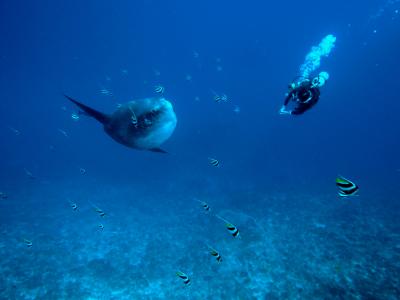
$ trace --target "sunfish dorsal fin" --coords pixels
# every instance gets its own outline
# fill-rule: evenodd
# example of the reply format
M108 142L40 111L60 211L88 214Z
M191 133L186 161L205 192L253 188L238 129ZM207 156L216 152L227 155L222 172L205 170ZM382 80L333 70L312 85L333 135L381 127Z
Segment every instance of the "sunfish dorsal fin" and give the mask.
M66 95L64 95L65 97L75 104L87 114L92 117L94 118L103 124L104 124L108 122L110 117L107 115L103 113L89 107L85 105Z

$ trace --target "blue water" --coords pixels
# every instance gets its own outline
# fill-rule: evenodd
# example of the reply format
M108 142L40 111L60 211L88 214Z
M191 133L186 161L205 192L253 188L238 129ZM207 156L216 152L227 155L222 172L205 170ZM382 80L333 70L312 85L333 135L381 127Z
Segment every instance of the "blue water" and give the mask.
M143 1L6 1L0 1L0 158L0 299L400 299L400 293L400 153L399 98L400 4L399 0L279 1ZM85 115L74 121L70 115L78 110L63 97L65 93L103 112L113 112L119 103L155 96L155 85L165 86L165 96L173 104L178 120L175 132L162 147L168 154L130 149L115 142L103 132L101 124ZM279 115L288 85L296 76L307 54L329 33L338 39L328 58L323 56L319 70L330 74L317 105L299 117ZM334 181L339 174L354 181L361 189L356 197L340 198ZM240 230L240 238L233 238L218 215ZM208 245L219 251L223 260L220 264L210 255ZM186 273L192 283L188 286L176 275L177 270ZM228 95L228 102L215 103L214 93ZM219 159L220 165L217 169L209 163L208 157ZM206 213L199 201L205 201L212 210ZM104 217L94 210L98 207L106 213Z

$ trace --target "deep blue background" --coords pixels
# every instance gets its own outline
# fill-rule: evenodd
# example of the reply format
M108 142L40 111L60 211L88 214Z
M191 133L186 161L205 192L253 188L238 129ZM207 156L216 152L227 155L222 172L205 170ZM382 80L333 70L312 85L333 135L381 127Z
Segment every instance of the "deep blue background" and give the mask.
M0 1L0 92L1 176L4 184L19 185L24 178L24 167L45 180L64 179L79 175L79 167L87 168L88 173L110 180L130 181L147 185L179 181L194 192L216 181L223 185L238 187L249 184L264 188L306 190L334 189L333 180L338 173L357 179L365 193L388 194L395 192L400 174L398 156L400 148L398 115L400 104L398 95L400 35L399 17L394 13L395 3L378 18L372 18L385 3L381 1L281 1L273 4L259 1ZM103 133L100 125L91 119L83 118L75 124L70 116L74 108L61 94L66 93L100 110L111 112L117 103L154 95L153 88L157 84L165 85L167 98L173 102L178 118L177 130L163 147L171 153L167 155L135 151L117 144ZM307 52L327 34L335 34L338 43L329 58L323 58L321 69L330 72L331 78L322 91L321 100L315 108L298 118L277 115L288 84L294 77ZM211 90L227 94L231 99L229 104L215 104ZM210 156L220 159L222 168L217 172L209 166L207 160ZM100 88L111 89L113 97L100 95ZM7 127L16 127L22 134L15 136ZM68 131L69 139L57 132L59 128ZM239 115L233 112L233 103L241 107ZM223 70L216 71L218 57ZM49 145L56 147L54 152L49 151ZM184 79L190 73L192 81Z

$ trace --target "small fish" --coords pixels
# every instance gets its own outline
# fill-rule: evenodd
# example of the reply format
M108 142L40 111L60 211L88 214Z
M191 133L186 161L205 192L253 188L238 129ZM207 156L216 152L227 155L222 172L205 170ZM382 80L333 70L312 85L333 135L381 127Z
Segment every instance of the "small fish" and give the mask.
M165 92L165 88L163 86L159 85L158 85L154 87L154 91L159 94L163 94Z
M221 263L222 262L222 258L219 253L219 252L215 250L215 249L210 246L208 246L209 250L211 255L215 257L218 263Z
M100 89L100 93L107 96L112 96L113 95L112 92L107 89L103 88L104 89Z
M7 199L8 197L8 195L6 193L2 192L0 192L0 199Z
M214 96L214 101L218 103L221 101L221 96L217 95Z
M209 212L211 210L209 206L206 202L198 200L197 200L201 205L206 212Z
M102 217L104 217L106 215L104 211L95 205L89 202L92 206L95 211L96 212Z
M183 280L184 284L187 286L189 286L191 283L191 281L189 277L184 273L180 271L176 272L176 275Z
M7 127L16 135L18 136L22 133L20 131L10 126Z
M73 211L76 211L78 208L77 204L75 202L69 201L69 203Z
M128 70L124 69L121 70L122 74L127 75L128 75Z
M72 112L71 117L74 121L78 121L80 118L80 117L77 113L73 113Z
M25 168L24 169L25 173L28 178L32 179L36 179L36 178L30 171Z
M340 175L337 179L336 177L336 185L338 186L339 190L338 194L342 197L346 197L353 196L358 192L359 188L355 183L341 176Z
M237 227L223 218L217 215L215 216L226 223L225 224L225 225L227 229L232 235L232 236L236 238L239 237L239 231Z
M220 72L223 70L223 67L219 65L217 65L216 69L219 73Z
M239 236L239 231L236 226L230 223L225 223L226 227L230 233L231 233L234 238L235 236L235 238Z
M220 164L218 160L213 158L207 158L209 159L209 163L213 166L215 167L219 167Z
M67 110L66 106L61 106L61 110L66 111L67 111Z
M192 81L192 76L189 74L188 73L185 77L186 80L188 81Z
M193 99L197 102L200 101L200 97L198 96L197 96Z
M221 102L228 102L228 98L226 94L222 94L222 95L215 94L214 99L214 101L218 103Z
M158 70L156 69L152 70L154 71L154 75L156 76L160 76L161 74L162 73Z
M24 239L24 243L25 243L27 247L32 247L33 245L32 241L28 240L29 239Z
M68 136L67 132L61 129L58 129L59 132L63 135L68 138Z
M100 223L98 226L101 231L103 231L104 227L104 225Z
M235 106L233 110L236 114L239 114L240 112L240 107L236 105Z
M133 108L129 108L131 112L132 116L131 114L131 122L136 128L138 125L138 120L136 115L132 109Z
M146 126L148 126L152 125L153 122L151 122L153 121L147 118L145 118L144 117L143 122Z
M193 57L196 59L200 58L199 57L199 53L197 51L193 51Z
M81 170L79 170L82 175L86 174L87 170L86 172L86 169L82 168L79 169Z

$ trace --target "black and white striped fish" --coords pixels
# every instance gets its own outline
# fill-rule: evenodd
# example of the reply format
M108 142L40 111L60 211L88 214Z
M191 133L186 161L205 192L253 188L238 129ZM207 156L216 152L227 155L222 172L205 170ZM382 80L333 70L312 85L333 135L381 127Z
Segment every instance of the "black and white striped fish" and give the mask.
M78 208L78 207L76 203L71 201L69 201L71 207L75 212Z
M215 216L226 223L225 224L225 225L227 229L232 235L232 236L236 238L239 237L239 231L237 227L223 218L217 215Z
M217 251L213 248L209 246L208 247L211 255L215 257L218 263L222 262L222 258L219 253L218 251Z
M27 239L24 239L24 243L25 243L27 247L32 247L33 246L33 242Z
M227 102L228 100L228 98L226 94L222 94L222 95L215 94L214 97L214 101L218 103L221 102Z
M184 284L188 286L189 285L191 284L191 281L189 277L184 273L180 271L176 272L176 275L183 280Z
M336 178L336 185L338 186L339 190L338 194L339 194L340 197L346 197L353 196L358 192L359 188L355 183L341 176L340 176Z
M197 200L201 205L206 212L209 212L211 210L209 206L206 202L198 200Z
M102 217L104 217L106 215L104 211L95 205L93 203L89 202L95 211L96 212Z
M159 94L163 94L165 90L165 88L163 86L159 85L158 85L154 87L154 91Z
M129 108L131 112L131 122L136 128L138 125L138 119L132 108Z
M107 96L111 96L114 94L112 92L107 89L103 88L104 89L100 89L100 93Z
M225 225L228 230L232 235L232 236L236 238L237 237L239 236L239 231L236 226L230 223L226 223Z
M218 160L213 158L208 158L211 165L215 167L219 167L220 164Z
M79 114L77 113L73 113L72 112L71 117L74 121L78 121L80 118Z

